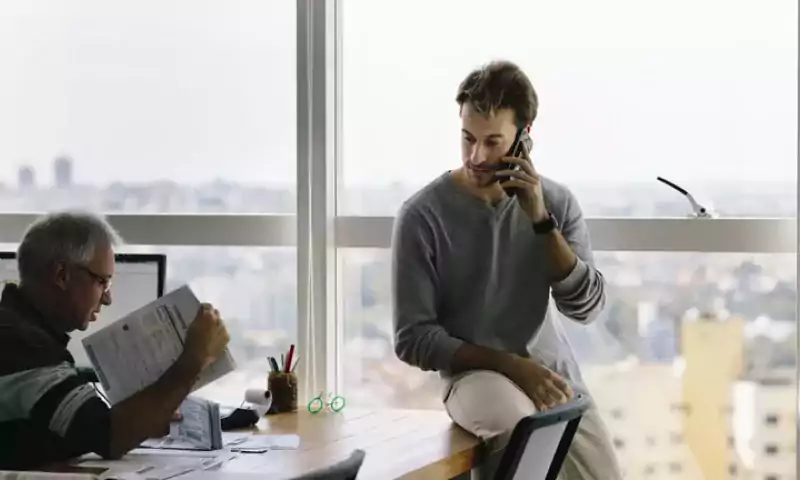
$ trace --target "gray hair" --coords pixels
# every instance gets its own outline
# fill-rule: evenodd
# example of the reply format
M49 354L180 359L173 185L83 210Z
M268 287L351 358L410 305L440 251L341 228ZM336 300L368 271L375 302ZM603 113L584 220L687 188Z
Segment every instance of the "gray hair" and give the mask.
M115 230L102 216L82 211L60 211L42 216L32 223L27 229L17 251L17 258L20 280L25 283L35 283L57 262L65 262L77 265L86 265L91 261L97 247L113 247L123 242Z

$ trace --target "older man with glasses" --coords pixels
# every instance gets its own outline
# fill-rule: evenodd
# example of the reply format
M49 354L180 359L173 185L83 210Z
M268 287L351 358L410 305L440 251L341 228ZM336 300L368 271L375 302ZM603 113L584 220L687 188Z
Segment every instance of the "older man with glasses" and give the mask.
M228 334L217 310L207 303L203 305L188 332L183 352L174 365L154 384L113 407L106 404L83 376L79 375L67 347L70 332L87 329L97 318L102 307L112 303L111 288L114 271L114 249L120 242L119 236L102 217L82 212L59 212L41 217L29 227L19 246L17 255L20 284L7 284L0 299L0 469L34 469L50 463L63 461L91 451L109 459L120 457L149 437L161 435L179 405L188 394L199 373L223 352L229 340Z

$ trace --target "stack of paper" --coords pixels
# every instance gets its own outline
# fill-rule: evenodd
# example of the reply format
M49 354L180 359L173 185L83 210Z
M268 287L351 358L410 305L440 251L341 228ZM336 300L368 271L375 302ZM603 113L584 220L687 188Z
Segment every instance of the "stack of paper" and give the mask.
M294 450L299 448L300 440L298 435L294 434L282 434L268 435L248 433L230 432L226 432L223 436L225 447L230 449L232 452L253 453L263 453L272 450Z
M5 480L96 480L100 477L90 474L68 473L57 473L30 471L0 471L0 479Z
M189 397L180 405L180 412L182 416L182 420L171 425L170 434L164 438L148 440L142 443L141 447L146 448L192 450L217 450L223 448L223 443L220 418L220 408L218 403L195 397Z
M187 330L201 308L201 304L188 286L183 286L86 337L81 342L111 404L116 404L154 383L172 366L182 353ZM223 355L215 362L204 370L193 387L193 391L219 378L235 369L235 363L227 348Z
M176 478L192 478L195 472L219 469L221 465L234 458L235 454L226 453L222 454L215 454L200 452L184 452L161 450L137 449L130 452L122 458L117 460L104 460L94 454L86 454L78 465L82 467L107 469L100 477L104 479L145 480L166 480Z

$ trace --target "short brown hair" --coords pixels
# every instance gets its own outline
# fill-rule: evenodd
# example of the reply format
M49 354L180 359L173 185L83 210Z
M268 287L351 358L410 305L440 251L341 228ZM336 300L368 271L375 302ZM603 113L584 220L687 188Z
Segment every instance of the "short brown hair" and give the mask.
M501 109L510 109L514 111L517 123L520 128L531 124L536 119L538 108L538 97L534 88L526 74L515 63L504 61L493 61L469 73L459 86L456 101L462 109L465 103L469 103L480 113L489 115Z

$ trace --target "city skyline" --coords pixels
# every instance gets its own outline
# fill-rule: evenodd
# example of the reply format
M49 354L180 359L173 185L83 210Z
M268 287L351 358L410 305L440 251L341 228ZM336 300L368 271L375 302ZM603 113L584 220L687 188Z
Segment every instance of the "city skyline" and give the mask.
M787 0L771 2L675 1L666 5L609 0L601 8L591 2L497 1L487 10L475 1L400 2L395 4L350 0L342 5L342 179L345 186L419 184L460 163L460 125L454 97L458 84L470 70L496 57L514 60L529 74L540 95L540 111L532 132L535 143L533 158L541 173L566 183L648 181L659 174L680 183L728 178L742 184L797 177L797 3ZM10 0L0 3L0 118L0 178L13 177L18 164L27 163L42 171L54 156L69 154L89 167L76 172L76 182L103 184L123 179L132 183L173 177L192 184L221 177L234 182L293 184L296 176L296 15L294 2L230 1L108 2L100 0ZM506 25L510 13L529 20L526 29L505 29L505 35L479 35L463 25ZM414 25L415 36L407 36L407 25Z
M61 154L35 164L31 162L19 162L12 165L13 173L5 176L0 175L0 186L23 186L46 187L59 185L57 162L69 163L70 177L70 184L100 187L106 187L116 184L156 184L166 182L177 183L175 179L164 176L141 180L122 178L117 178L103 182L81 181L81 163L69 154ZM220 182L252 187L267 186L265 187L293 188L296 184L296 178L283 182L258 182L243 180L234 180L221 175L192 182L180 181L180 185L197 186ZM668 191L654 177L650 179L625 180L606 182L600 184L589 181L574 181L563 183L590 188L613 188L618 186L655 187L660 190ZM690 180L681 182L681 186L687 186L717 188L728 186L740 186L740 181L721 177L713 180ZM384 184L370 183L359 185L341 185L345 188L372 189L389 188L400 185L406 187L418 188L436 177L419 179L424 183L404 184L395 180ZM778 179L752 180L747 182L747 187L767 185L796 188L797 183L796 179L784 177ZM446 169L439 173L444 173Z

